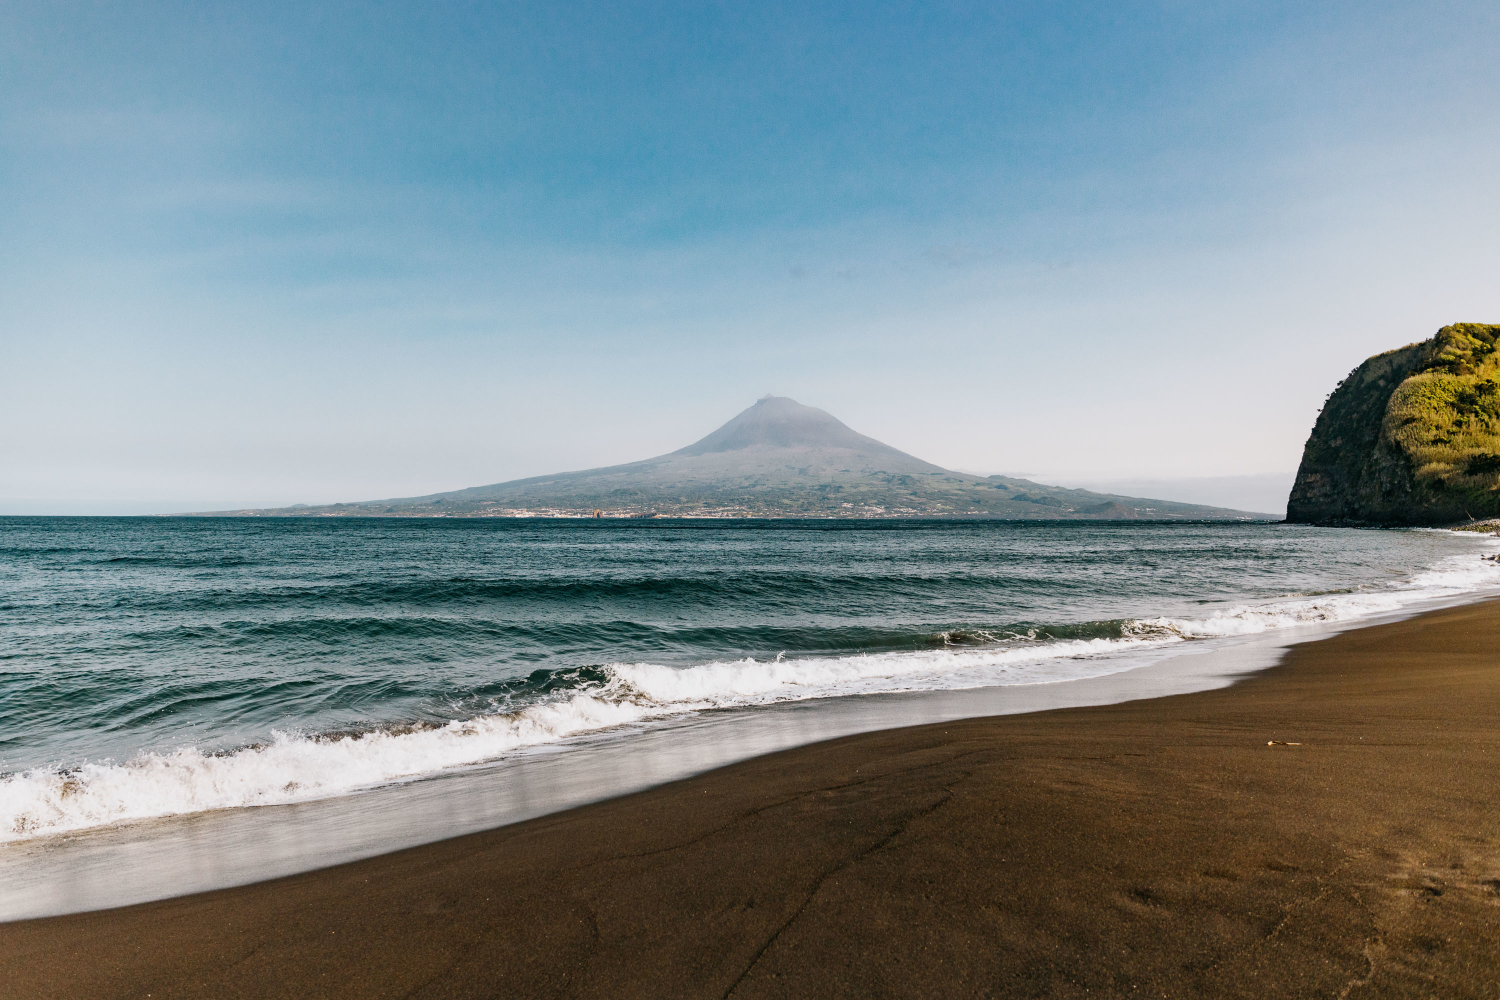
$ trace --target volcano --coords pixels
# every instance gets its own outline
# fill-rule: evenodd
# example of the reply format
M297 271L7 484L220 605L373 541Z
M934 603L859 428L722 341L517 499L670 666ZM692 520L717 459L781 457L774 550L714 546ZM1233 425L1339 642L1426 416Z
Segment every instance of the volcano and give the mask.
M697 442L665 455L621 465L529 478L416 497L328 505L203 513L246 516L360 516L839 517L974 517L1015 519L1267 519L1265 514L1059 488L1003 476L984 477L950 471L858 433L826 411L769 394Z

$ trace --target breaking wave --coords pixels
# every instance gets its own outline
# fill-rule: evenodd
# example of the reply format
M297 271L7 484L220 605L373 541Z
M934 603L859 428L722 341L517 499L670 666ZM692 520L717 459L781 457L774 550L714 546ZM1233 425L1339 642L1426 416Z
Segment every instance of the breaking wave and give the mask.
M1454 555L1398 583L1351 592L1304 596L1227 608L1199 618L1156 617L1066 625L953 630L929 636L926 648L841 655L722 660L681 667L639 661L563 671L538 671L491 710L443 723L419 723L333 733L276 732L270 741L220 753L195 748L143 753L127 761L29 769L0 778L0 843L147 818L318 799L495 760L516 751L689 713L829 697L1062 681L1126 670L1143 662L1140 655L1192 640L1224 639L1308 624L1356 619L1500 584L1500 564Z

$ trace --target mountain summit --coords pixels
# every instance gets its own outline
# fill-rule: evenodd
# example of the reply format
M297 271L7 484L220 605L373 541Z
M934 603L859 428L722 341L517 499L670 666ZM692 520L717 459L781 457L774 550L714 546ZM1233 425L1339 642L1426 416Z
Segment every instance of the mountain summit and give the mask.
M827 412L784 397L766 396L707 436L675 452L623 465L543 476L418 497L309 507L217 512L221 514L275 516L475 516L884 517L961 516L1011 519L1132 518L1167 519L1246 519L1267 517L1242 511L1069 490L1001 476L983 477L949 471L858 433Z
M661 458L694 457L756 449L789 451L808 458L817 456L819 469L869 472L879 470L925 473L936 473L944 470L855 431L824 410L804 405L789 398L767 395L702 440Z

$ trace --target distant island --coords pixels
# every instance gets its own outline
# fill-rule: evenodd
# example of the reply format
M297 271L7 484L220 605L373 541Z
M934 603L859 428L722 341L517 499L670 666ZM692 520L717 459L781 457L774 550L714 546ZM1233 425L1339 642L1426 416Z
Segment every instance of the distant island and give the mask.
M195 512L195 516L522 517L957 517L1042 520L1081 519L1272 520L1268 514L1062 488L1004 476L984 477L946 470L856 432L825 411L782 397L766 396L703 439L670 454L623 465L530 478L418 497L285 508Z
M1288 502L1288 522L1354 526L1445 525L1500 516L1500 341L1500 326L1463 323L1444 327L1433 338L1369 358L1343 380L1329 398L1312 431Z

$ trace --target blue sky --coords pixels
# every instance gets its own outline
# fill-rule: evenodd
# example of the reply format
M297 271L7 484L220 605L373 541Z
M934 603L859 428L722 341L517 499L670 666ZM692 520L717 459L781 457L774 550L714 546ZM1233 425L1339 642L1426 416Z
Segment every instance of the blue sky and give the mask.
M0 497L317 502L414 494L644 457L688 444L769 391L826 408L859 430L949 467L1072 481L1246 476L1290 471L1325 393L1364 356L1427 336L1448 321L1500 321L1500 81L1490 68L1500 26L1493 4L331 4L13 3L0 10L0 420Z

